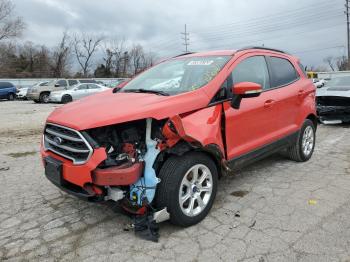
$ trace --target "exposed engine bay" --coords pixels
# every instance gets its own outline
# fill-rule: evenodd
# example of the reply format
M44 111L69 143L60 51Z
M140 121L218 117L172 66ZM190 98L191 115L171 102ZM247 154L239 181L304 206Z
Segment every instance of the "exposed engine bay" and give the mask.
M126 197L133 203L141 207L146 203L151 203L154 197L156 185L158 182L153 166L155 160L159 152L158 146L164 138L161 133L165 121L152 121L152 119L140 120L116 125L97 128L87 131L91 138L97 143L99 147L104 147L108 158L100 164L93 175L95 184L99 185L118 186L122 186Z
M154 198L157 184L161 181L157 177L153 166L160 151L159 148L164 138L161 133L165 121L155 121L151 119L147 119L110 126L93 129L88 131L89 136L101 147L105 148L107 157L92 174L94 184L104 186L106 193L105 200L112 200L120 202L123 209L137 216L135 219L135 232L140 231L148 231L147 235L151 240L157 239L157 228L154 224L168 219L169 215L165 210L161 210L155 213L151 203Z

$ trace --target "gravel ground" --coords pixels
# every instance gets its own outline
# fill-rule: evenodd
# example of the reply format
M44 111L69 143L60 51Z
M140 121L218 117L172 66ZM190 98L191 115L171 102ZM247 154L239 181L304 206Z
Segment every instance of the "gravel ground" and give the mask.
M47 105L35 104L29 101L0 102L0 256L0 260L18 261L27 260L54 261L74 261L78 260L97 261L161 261L165 260L188 261L350 261L350 128L346 126L319 126L317 133L317 144L313 158L308 163L294 163L277 155L262 161L242 171L223 178L219 183L219 190L214 206L208 217L198 225L186 229L173 226L166 222L161 225L159 242L155 243L139 239L130 231L124 231L125 226L130 222L128 217L119 213L111 206L84 202L62 192L45 179L39 155L39 144L43 125L46 117L57 105Z

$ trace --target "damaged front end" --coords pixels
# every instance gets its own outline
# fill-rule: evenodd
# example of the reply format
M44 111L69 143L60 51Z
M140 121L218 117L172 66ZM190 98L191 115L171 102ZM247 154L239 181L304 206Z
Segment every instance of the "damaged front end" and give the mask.
M332 96L318 96L316 100L317 106L317 112L320 122L327 124L350 123L350 97Z
M168 219L169 215L165 206L158 210L155 201L157 185L161 182L157 175L165 161L173 155L183 155L190 151L202 151L211 157L218 167L224 167L225 154L222 136L223 130L223 115L222 104L214 106L160 120L150 118L94 128L80 131L52 123L46 123L43 139L42 154L47 177L56 185L67 192L91 200L114 201L119 203L123 209L137 217L148 217L139 221L154 221L158 223ZM139 225L141 229L146 225Z

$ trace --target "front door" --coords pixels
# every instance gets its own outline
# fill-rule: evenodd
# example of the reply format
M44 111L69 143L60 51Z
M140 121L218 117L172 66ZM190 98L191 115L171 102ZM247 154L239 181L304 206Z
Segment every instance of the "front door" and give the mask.
M272 90L268 91L270 88L270 79L266 61L264 55L254 56L246 55L238 60L231 73L233 84L241 82L252 82L260 84L264 90L258 97L250 98L243 98L239 109L232 108L230 100L224 103L224 109L226 122L225 129L226 139L227 159L232 159L265 145L266 143L271 142L275 139L271 134L275 128L276 123L278 120L278 113L273 106L275 102Z

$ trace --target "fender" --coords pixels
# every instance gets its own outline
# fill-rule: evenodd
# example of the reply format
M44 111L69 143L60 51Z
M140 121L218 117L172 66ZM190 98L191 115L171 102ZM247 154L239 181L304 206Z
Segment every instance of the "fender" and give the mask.
M182 115L176 115L170 118L163 129L163 134L167 140L167 146L171 148L173 146L181 139L199 147L205 148L211 145L210 148L215 144L219 150L221 155L224 156L225 154L222 135L222 104L218 104L214 106L201 109L193 113Z
M296 120L297 122L298 127L301 128L306 118L307 118L311 115L313 115L316 120L317 116L316 109L315 90L309 90L311 91L307 91L305 95L306 96L302 103L300 104L300 108L303 108L303 110L300 110Z

